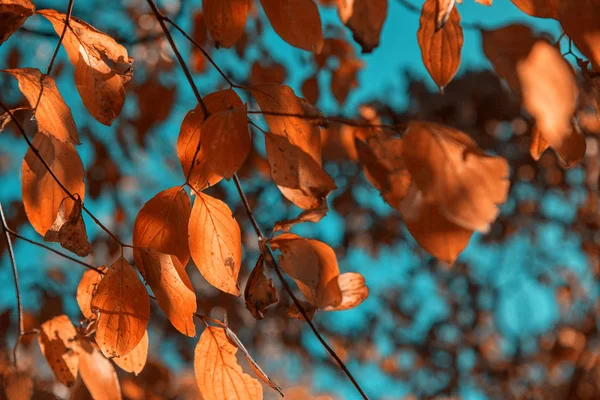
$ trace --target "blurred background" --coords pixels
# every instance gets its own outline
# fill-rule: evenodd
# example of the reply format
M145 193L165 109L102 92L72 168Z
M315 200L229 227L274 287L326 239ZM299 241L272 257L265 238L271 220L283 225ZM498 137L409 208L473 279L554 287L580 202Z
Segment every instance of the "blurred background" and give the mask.
M440 122L468 132L483 149L507 158L511 167L511 192L499 218L487 236L476 235L453 267L438 262L419 247L407 231L398 212L385 203L376 189L365 179L353 146L353 129L334 125L322 129L324 166L339 187L329 198L330 213L320 223L297 226L292 232L326 242L336 250L342 272L355 271L364 274L371 296L355 310L317 313L313 321L372 399L600 399L600 381L598 317L600 229L598 190L600 127L588 92L583 94L580 116L588 147L583 163L569 170L562 169L554 153L548 150L537 163L528 155L532 120L522 112L519 99L494 75L481 47L480 31L516 22L525 23L557 40L562 32L557 22L528 17L507 0L496 0L491 8L466 0L459 6L465 37L459 73L442 95L424 69L416 37L422 0L391 0L379 47L365 55L339 20L336 8L320 2L327 51L344 55L321 58L289 46L274 33L259 6L249 16L244 38L232 49L216 49L203 24L201 0L159 0L160 8L207 49L220 67L239 84L286 83L328 115L361 119L374 110L385 123L399 123L417 119ZM115 38L136 59L123 113L110 128L97 123L84 108L73 82L73 68L61 48L53 75L76 121L82 145L77 147L86 171L86 206L126 243L131 243L132 224L141 206L157 192L181 183L184 178L176 154L176 141L184 115L196 106L195 98L145 1L76 0L72 14ZM187 267L198 297L198 312L220 319L226 311L231 327L267 373L284 388L301 386L296 399L308 398L308 393L340 399L358 399L356 391L303 322L285 317L289 298L278 285L279 304L271 307L264 321L255 321L241 300L216 290L203 279L194 266ZM199 399L192 371L193 349L198 339L181 336L156 306L152 308L149 363L138 377L119 372L124 399ZM15 243L28 330L63 312L75 323L83 319L74 296L84 268L18 239ZM280 219L296 216L300 210L284 199L270 178L261 132L252 131L255 147L239 175L261 226L267 231ZM0 135L0 200L6 209L9 226L28 238L42 240L28 224L22 205L20 171L26 145L11 125ZM34 67L45 71L58 39L48 21L35 15L0 48L0 68ZM7 249L3 239L0 243L0 359L6 361L16 336L16 301ZM244 260L239 280L242 288L258 256L257 240L231 181L223 181L208 192L228 202L243 230ZM173 33L203 95L228 86L209 63L179 34ZM23 339L20 353L42 388L60 398L68 398L68 389L55 382L33 336ZM111 265L120 249L87 218L86 227L95 252L86 261L95 265ZM23 101L13 81L0 80L0 98L14 106ZM37 9L52 8L65 13L67 0L34 0ZM258 109L245 92L239 92L251 109ZM265 385L265 398L278 398Z

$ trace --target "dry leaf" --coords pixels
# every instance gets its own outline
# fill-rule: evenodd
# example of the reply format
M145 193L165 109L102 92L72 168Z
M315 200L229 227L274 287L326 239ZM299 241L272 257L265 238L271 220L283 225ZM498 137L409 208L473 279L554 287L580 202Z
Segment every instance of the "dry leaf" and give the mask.
M91 310L91 301L94 293L98 285L102 279L103 275L93 270L88 270L83 275L77 289L76 300L83 315L87 320L94 316ZM108 269L104 266L100 266L99 269L105 272Z
M437 0L436 19L436 31L442 28L447 21L450 16L450 13L453 9L455 4L455 0Z
M0 45L6 41L25 21L30 16L35 12L35 5L29 0L0 0Z
M197 308L196 297L190 280L184 267L176 256L160 253L152 249L134 249L136 265L144 271L146 280L154 294L160 307L176 329L187 336L194 337L196 333L193 318Z
M191 212L191 205L189 195L180 187L174 187L162 191L157 194L144 205L137 215L134 225L132 242L135 247L146 247L154 249L159 252L177 256L183 266L187 265L190 257L190 252L188 244L188 223ZM140 270L145 277L145 273L141 268Z
M42 354L44 355L57 380L66 386L70 386L75 382L78 373L79 357L72 349L73 342L77 335L76 329L66 315L60 315L42 324L38 335L38 339Z
M62 42L71 63L75 68L75 83L81 98L86 108L95 119L105 125L110 126L115 118L120 115L125 99L125 84L131 79L133 72L132 68L133 58L129 57L126 49L109 36L99 31L83 21L76 18L71 18ZM52 24L58 36L63 33L66 16L54 10L42 10L37 13L48 19Z
M355 41L361 45L363 53L370 53L378 46L382 29L387 16L388 0L338 0L338 11L340 18L345 25L352 31Z
M60 208L62 201L68 196L48 171L45 166L31 149L28 149L22 164L22 194L25 210L30 223L39 234L43 236L51 228ZM72 194L77 194L83 202L85 193L84 174L83 166L75 147L70 143L66 143L40 132L36 134L32 142L33 146L37 149L39 154L45 161L56 176ZM73 207L73 202L69 201L64 207L65 215L70 215Z
M248 0L203 0L203 11L208 31L217 44L228 48L234 45L241 37L244 33L249 4Z
M564 31L577 47L592 63L593 69L597 71L600 69L600 50L598 44L600 37L600 28L597 21L600 17L600 9L597 0L579 0L575 2L566 0L560 1L556 0L558 3L558 18Z
M351 90L359 86L358 84L357 75L360 70L365 66L362 60L352 60L341 61L339 67L333 71L331 81L331 91L339 105L344 105Z
M246 307L251 313L254 318L259 319L263 319L266 313L268 308L271 304L275 304L278 300L277 293L272 280L266 277L264 271L264 260L261 254L258 260L248 279L244 292L244 296Z
M430 75L442 92L444 88L452 79L458 70L461 60L461 54L463 42L463 33L460 23L461 18L459 13L455 6L451 10L447 21L440 29L436 29L436 18L437 0L426 0L423 6L422 13L420 19L420 27L417 33L418 42L421 50L423 62Z
M137 375L142 371L145 365L147 360L148 346L148 335L147 330L141 340L133 350L124 356L118 357L113 358L112 361L118 366L125 371Z
M542 133L536 125L532 131L532 138L530 148L530 153L533 159L538 161L542 154L549 146L543 137Z
M317 223L326 215L329 210L327 204L324 200L321 205L316 208L307 210L299 214L296 218L288 220L282 220L275 223L273 230L274 233L280 231L288 232L293 226L299 223L308 222Z
M509 187L508 175L509 171L508 163L503 158L490 156L483 153L469 136L457 130L437 124L424 122L411 122L403 139L405 148L405 163L414 183L426 199L434 202L445 219L466 229L486 232L499 213L498 206L506 201Z
M337 188L333 180L311 156L298 147L294 145L285 137L266 133L265 137L267 156L271 171L271 176L285 197L299 207L305 210L309 210L322 207L328 194Z
M122 356L127 354L134 349L143 337L149 318L150 308L149 297L145 287L139 279L134 269L122 256L109 268L106 274L98 285L92 298L91 307L92 312L99 312L96 334L96 341L102 352L108 357Z
M35 116L39 131L44 133L66 143L80 144L78 137L77 128L70 109L66 104L59 92L54 80L48 76L44 76L43 83L43 92L36 111ZM42 75L39 70L31 68L23 68L19 69L3 70L17 79L20 90L27 100L32 109L38 102L39 95L42 89L41 82Z
M3 366L2 374L0 377L0 386L3 390L5 400L29 400L33 398L34 390L34 383L33 378L29 373L22 371L18 371L13 367Z
M285 390L286 398L288 400L335 400L330 396L315 396L311 394L310 390L304 387L298 386L297 387L289 388ZM409 399L404 399L407 400Z
M116 371L110 361L102 355L98 349L90 343L86 342L82 342L78 348L79 362L79 371L82 379L91 395L94 400L120 400L122 399L120 386Z
M558 6L559 0L511 0L514 4L524 12L528 14L536 17L545 18L558 18Z
M316 75L307 78L303 83L301 89L303 95L309 102L313 104L317 104L319 97L319 85L318 80Z
M334 282L330 283L330 285L337 285L341 291L342 299L338 305L334 306L326 307L324 311L340 311L353 308L361 304L369 296L369 290L365 283L365 278L360 273L350 272L340 274ZM338 289L334 288L332 290L336 291Z
M204 400L262 400L262 387L258 380L243 372L236 358L237 347L232 344L227 337L223 328L209 326L204 330L195 349L194 358L194 369L199 390Z
M289 0L285 1L277 0L260 0L266 15L274 30L280 37L291 45L304 50L320 53L323 47L324 40L322 31L321 20L318 8L313 0Z
M213 286L225 292L237 296L241 295L237 280L241 264L242 249L241 244L241 232L239 226L227 204L217 199L203 193L198 193L194 202L189 223L189 243L192 259L205 279Z
M312 319L317 310L317 307L310 303L305 301L299 300L300 305L305 312L309 320L313 320ZM286 315L291 318L297 319L301 321L305 321L304 317L298 308L295 303L289 305Z
M62 199L57 216L52 226L46 233L44 237L44 241L55 242L59 242L62 247L76 254L81 257L86 257L91 252L92 248L91 244L89 243L81 211L83 206L81 200L78 196L75 202L70 198ZM65 209L67 208L66 204L73 204L69 215L66 214Z
M202 135L202 129L205 117L200 103L196 108L187 113L181 126L177 144L177 152L185 176L189 176L190 184L198 191L202 190L209 186L213 186L221 180L222 176L215 174L206 159L205 151L201 146L198 152ZM212 93L204 97L204 103L211 114L230 109L239 107L243 105L242 101L233 90L229 89ZM192 162L196 156L193 168L192 167Z

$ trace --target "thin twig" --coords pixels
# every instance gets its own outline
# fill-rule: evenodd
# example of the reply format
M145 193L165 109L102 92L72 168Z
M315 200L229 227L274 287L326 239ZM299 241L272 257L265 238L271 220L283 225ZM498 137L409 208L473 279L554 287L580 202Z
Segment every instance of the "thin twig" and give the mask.
M13 361L14 365L18 370L17 351L20 340L24 332L23 312L22 307L22 302L16 260L12 243L9 233L7 222L1 202L0 203L0 215L3 231L7 245L12 268L17 304L18 330L18 334L13 349Z

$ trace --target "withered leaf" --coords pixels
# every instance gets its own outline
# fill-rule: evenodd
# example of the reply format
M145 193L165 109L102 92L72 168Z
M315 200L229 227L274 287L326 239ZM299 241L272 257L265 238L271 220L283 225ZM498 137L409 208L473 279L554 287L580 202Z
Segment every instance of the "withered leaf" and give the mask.
M305 321L304 317L299 309L295 303L291 303L288 308L286 315L291 318L297 319L301 321ZM316 306L309 302L298 300L301 306L310 321L313 317L317 310Z
M189 244L192 258L204 278L213 286L225 292L237 296L241 295L237 280L241 264L242 249L241 242L241 232L239 226L227 204L218 199L199 192L194 202L189 223Z
M25 21L30 16L35 12L35 5L29 0L0 0L0 45L6 41Z
M120 400L122 399L120 386L116 371L111 363L92 343L81 341L77 349L80 361L79 366L79 370L81 377L93 399L98 400Z
M388 4L388 0L338 0L338 11L340 18L345 25L352 31L355 41L361 45L363 53L370 53L378 46L382 29L387 16Z
M91 244L89 243L81 211L83 206L81 200L78 196L74 202L71 198L62 199L57 216L52 226L46 233L44 237L44 241L55 242L59 242L62 247L76 254L81 257L86 257L91 252L92 248ZM74 203L68 216L65 211L66 203Z
M463 43L463 33L460 23L460 15L455 6L451 9L447 22L441 27L436 30L436 18L437 0L426 0L423 6L420 22L420 27L417 33L417 38L421 51L423 62L430 75L442 92L446 85L450 82L458 70L461 60L461 54Z
M79 359L78 355L72 350L73 342L77 335L76 329L66 315L59 315L41 325L38 339L42 354L44 355L57 380L66 386L70 386L75 382L78 373Z
M249 4L248 0L203 0L203 11L208 31L217 44L228 48L234 45L240 39L244 32Z
M273 232L283 231L286 232L290 230L293 226L299 223L308 222L317 223L326 215L329 210L327 202L323 201L317 208L306 210L301 213L295 218L287 220L282 220L275 223L273 230Z
M514 4L524 12L528 14L536 17L545 18L558 18L558 4L560 0L511 0Z
M437 0L436 23L436 30L441 29L447 21L450 16L450 13L453 9L455 4L455 0Z
M83 275L77 289L76 299L83 316L87 319L91 318L94 315L91 310L91 301L94 293L98 285L102 279L103 275L93 270L88 270ZM99 269L104 272L108 269L104 266L100 266Z
M81 98L86 108L95 119L105 125L110 126L115 118L120 115L125 99L125 84L131 79L133 72L132 68L133 58L129 57L126 49L109 36L97 30L82 20L71 18L62 42L71 63L75 68L75 83ZM38 13L48 19L52 24L56 32L60 36L64 29L66 18L64 14L49 9L37 11Z
M244 296L246 307L251 313L254 318L259 319L263 319L269 306L278 302L277 293L272 280L266 277L264 271L264 259L261 254L258 259L256 264L249 277L244 292Z
M149 320L150 306L149 297L145 287L138 277L133 268L122 256L109 268L106 274L98 285L92 298L91 307L92 313L99 312L96 334L96 341L103 354L108 357L123 356L133 350L143 337Z
M353 308L361 304L369 295L369 290L366 285L364 276L359 273L353 272L349 272L338 275L336 280L330 283L330 285L337 285L341 291L342 298L340 303L338 305L326 307L324 311L340 311ZM328 290L337 290L336 288Z
M127 372L137 375L141 372L146 364L147 359L148 347L149 342L148 339L148 335L147 330L144 335L140 341L132 351L125 355L120 357L115 357L111 360L122 369Z
M68 196L48 171L46 167L31 149L28 149L22 164L22 194L25 210L30 223L39 234L43 236L51 228L58 213L63 199ZM82 201L84 200L85 190L83 165L75 148L71 143L66 143L40 132L33 139L32 144L56 176L71 193L79 195ZM64 215L70 215L74 204L73 200L64 204Z

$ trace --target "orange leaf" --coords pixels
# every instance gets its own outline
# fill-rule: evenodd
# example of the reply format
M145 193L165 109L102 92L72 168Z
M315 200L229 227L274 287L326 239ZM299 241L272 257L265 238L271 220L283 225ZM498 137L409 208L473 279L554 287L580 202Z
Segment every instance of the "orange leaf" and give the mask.
M317 208L306 210L301 213L295 218L287 220L282 220L275 223L273 230L273 232L283 231L287 232L295 225L299 223L308 222L316 223L320 221L326 215L329 210L327 204L324 200Z
M316 396L312 395L310 391L306 387L296 386L298 387L289 388L285 390L286 398L288 400L333 400L332 396Z
M254 318L259 319L263 319L269 306L278 302L277 293L272 280L267 278L264 273L264 260L261 254L258 260L248 279L244 292L244 296L246 307L251 313Z
M160 253L152 249L133 249L137 267L144 271L146 280L156 297L159 306L167 316L175 328L187 336L195 337L195 328L193 317L197 307L196 302L196 296L184 266L179 261L177 257Z
M355 40L361 45L363 53L370 53L378 46L382 28L387 16L388 0L338 0L338 11L341 21L352 31Z
M267 156L271 171L271 176L285 197L299 207L306 210L322 207L328 194L337 188L333 180L311 156L298 147L294 145L285 137L266 133L265 137Z
M28 149L22 164L22 194L25 210L30 223L39 234L44 236L51 227L60 209L60 205L67 195L47 170L45 166L31 149ZM83 166L75 147L70 143L62 142L54 137L38 132L31 142L56 176L72 194L77 194L83 202L85 193L84 174ZM70 215L73 207L73 201L68 201L64 206L65 215Z
M81 20L73 18L70 21L62 42L71 63L75 68L75 83L81 98L86 108L95 119L105 125L110 126L115 118L120 114L125 100L125 84L131 79L133 72L132 68L133 58L129 57L126 49L109 36L103 33ZM56 33L60 36L64 29L65 15L54 10L40 10L38 13L48 19L52 24Z
M241 234L239 226L227 204L217 199L203 193L198 193L194 202L189 223L189 244L192 258L204 278L213 286L225 292L237 296L241 295L237 280L241 264L242 249L241 244Z
M82 379L91 395L94 400L120 400L122 399L120 386L116 371L110 361L102 355L102 354L95 346L88 342L83 342L78 346L79 364L79 371Z
M326 307L324 311L339 311L353 308L361 304L369 295L369 290L365 283L365 278L360 273L350 272L339 274L336 280L329 284L332 285L336 285L341 290L342 300L338 305L334 306ZM338 291L336 287L328 287L328 290Z
M148 334L146 330L142 339L131 352L123 356L119 357L112 358L112 361L125 371L137 375L142 371L145 365L147 360L148 346Z
M102 279L103 275L93 270L89 270L84 273L81 279L77 289L76 299L83 316L87 319L91 318L94 315L91 310L91 301L94 293L98 285ZM105 272L106 270L105 265L98 268Z
M195 349L194 358L194 369L199 390L204 400L257 400L262 399L262 387L258 380L243 372L236 358L237 347L230 342L222 328L210 326L204 330Z
M33 399L34 387L33 377L31 376L31 372L18 371L13 366L4 365L1 378L2 380L2 387L4 395L7 400L29 400ZM0 12L1 14L1 7Z
M491 6L493 1L494 0L475 0L476 2L487 6Z
M558 4L558 18L565 32L581 52L584 55L592 62L593 69L597 71L600 67L600 50L597 43L600 39L600 28L597 23L600 17L600 10L597 0L579 0L575 2L571 1L560 1Z
M317 6L313 0L289 0L285 1L277 0L260 0L266 15L274 30L280 37L291 45L310 52L320 53L324 42L319 11Z
M453 264L460 253L466 248L474 231L462 227L451 222L440 212L436 204L431 201L427 202L422 193L414 184L405 199L402 202L400 209L404 221L410 233L422 248L435 257L449 264Z
M70 198L64 198L60 204L58 214L52 226L46 233L44 237L44 241L55 242L59 242L63 248L73 252L81 257L86 257L91 252L92 248L89 242L81 212L82 208L82 203L79 197L75 202ZM69 215L65 213L66 203L74 204Z
M122 256L109 268L106 274L98 285L92 298L91 307L93 313L98 309L99 315L96 333L96 341L102 352L108 357L123 356L133 350L143 337L149 318L150 308L149 297L145 287L139 279L135 271Z
M423 6L422 13L420 19L420 27L417 33L418 42L421 50L423 62L430 75L442 92L446 85L450 82L458 70L461 60L461 54L463 42L463 33L460 23L460 15L455 6L451 10L447 22L438 30L436 30L436 16L437 0L426 0Z
M66 386L70 386L75 382L78 372L79 359L76 353L71 349L73 341L77 335L76 329L66 315L60 315L42 324L38 335L38 339L42 354L44 355L57 380Z
M343 105L346 101L347 97L352 89L358 87L357 74L364 66L363 60L344 60L340 62L340 66L333 71L331 81L331 91L339 105Z
M295 303L291 303L288 308L286 314L287 317L296 319L301 321L305 321L304 317ZM299 300L299 302L306 314L309 320L313 320L312 319L317 310L317 307L310 303L305 301Z
M190 257L188 242L188 223L191 211L191 205L189 195L180 187L174 187L162 191L157 194L144 205L137 215L134 225L132 242L135 247L146 247L154 249L162 253L176 255L183 266L187 265ZM141 273L145 276L145 272L140 268Z
M204 133L202 140L202 161L206 163L208 167L214 175L222 176L229 179L243 164L250 151L252 144L248 130L247 113L247 108L245 104L244 105L231 109L221 111L210 115L201 128Z
M413 122L409 126L403 140L406 166L415 184L425 198L435 203L444 218L466 229L486 232L499 213L498 206L506 201L509 187L509 168L506 160L500 157L489 156L482 152L471 138L460 131L434 123L420 122Z
M177 152L185 176L187 177L190 170L190 184L197 190L202 190L209 186L217 184L223 177L214 172L209 164L206 160L205 152L200 145L202 134L202 129L205 118L201 105L198 105L186 115L182 123L177 143ZM204 97L204 103L211 114L230 109L240 107L243 103L237 94L233 90L230 89L212 93ZM192 169L192 162L196 156L194 165Z
M33 3L29 0L0 0L0 45L6 41L9 37L13 33L24 23L26 19L34 13L35 7Z
M530 148L530 154L534 160L538 161L544 151L549 147L548 143L544 139L542 134L536 125L532 131L532 138Z
M244 32L245 28L248 9L248 0L203 0L203 11L208 31L217 44L228 48L234 45L240 39Z
M59 92L54 80L48 76L44 76L43 81L43 92L35 116L39 131L44 133L66 143L80 144L78 137L77 128L69 107L67 106ZM22 69L3 70L17 79L20 90L27 100L32 109L37 105L42 86L40 85L42 75L39 70L31 68L20 68Z
M524 12L528 14L536 17L545 18L558 18L558 6L559 0L511 0L514 4Z

